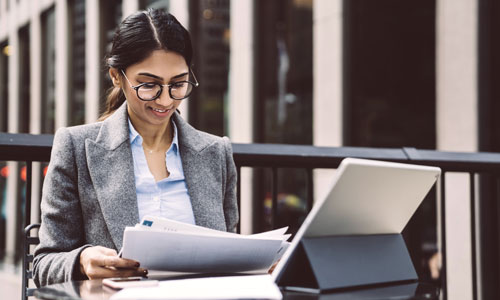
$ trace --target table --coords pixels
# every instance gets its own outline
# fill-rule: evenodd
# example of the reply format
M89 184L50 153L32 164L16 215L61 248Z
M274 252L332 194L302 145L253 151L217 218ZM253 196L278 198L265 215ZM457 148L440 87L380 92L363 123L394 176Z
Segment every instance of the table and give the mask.
M399 300L406 299L413 299L417 300L424 299L439 299L439 289L434 285L429 283L415 282L416 283L396 284L387 285L376 287L352 289L323 294L312 294L282 290L283 295L283 299L292 300L306 299L311 300L315 299L326 300L359 299L368 299L373 300L382 299L386 300L395 299ZM102 285L102 280L85 280L83 281L74 281L50 285L37 289L34 295L36 299L65 300L75 299L76 300L108 300L116 291Z

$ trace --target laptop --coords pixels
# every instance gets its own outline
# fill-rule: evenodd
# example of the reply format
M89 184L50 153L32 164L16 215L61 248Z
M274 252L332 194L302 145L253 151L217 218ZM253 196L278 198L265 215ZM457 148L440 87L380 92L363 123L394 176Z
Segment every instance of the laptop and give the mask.
M297 232L290 245L273 272L272 275L277 283L286 271L290 258L302 239L329 237L339 237L393 235L399 235L423 200L440 176L441 170L435 167L351 158L347 158L342 161L335 174L328 195L314 204L312 209Z

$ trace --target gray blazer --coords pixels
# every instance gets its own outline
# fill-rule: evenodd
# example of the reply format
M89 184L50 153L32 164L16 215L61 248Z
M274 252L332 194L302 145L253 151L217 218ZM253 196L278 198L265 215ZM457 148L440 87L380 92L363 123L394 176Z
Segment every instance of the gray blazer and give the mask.
M129 135L127 107L125 102L114 114L104 121L91 124L59 129L55 135L50 163L43 187L41 207L42 219L39 233L40 243L35 250L34 267L34 280L37 286L72 280L85 279L79 269L79 257L82 250L89 246L98 245L119 250L122 246L123 232L126 226L134 226L139 220L133 164ZM236 198L236 169L233 161L231 143L227 137L220 138L194 129L175 112L173 119L177 127L179 146L186 183L197 225L224 231L234 231L238 220L238 210Z

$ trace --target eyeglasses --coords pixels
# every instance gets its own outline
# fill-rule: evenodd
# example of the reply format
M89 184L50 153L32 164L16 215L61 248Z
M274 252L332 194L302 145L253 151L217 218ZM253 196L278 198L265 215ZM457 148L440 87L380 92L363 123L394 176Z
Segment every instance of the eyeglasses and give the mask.
M169 94L172 99L177 100L181 100L189 97L193 90L193 88L199 86L199 84L193 72L190 70L193 76L195 82L187 81L179 81L164 85L154 82L141 83L140 85L133 86L125 74L124 70L120 70L128 82L131 88L136 89L137 96L140 100L145 101L151 101L155 100L161 96L164 87L168 87Z

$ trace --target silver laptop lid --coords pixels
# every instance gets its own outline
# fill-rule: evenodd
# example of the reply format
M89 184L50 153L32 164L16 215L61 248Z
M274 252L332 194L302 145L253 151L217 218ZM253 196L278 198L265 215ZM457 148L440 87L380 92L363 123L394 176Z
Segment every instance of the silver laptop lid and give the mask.
M279 277L288 259L300 241L301 237L314 237L342 235L396 234L402 231L415 211L439 177L441 172L440 168L434 167L351 158L345 158L337 170L333 179L330 191L326 197L316 202L295 236L295 237L272 274L275 279Z

